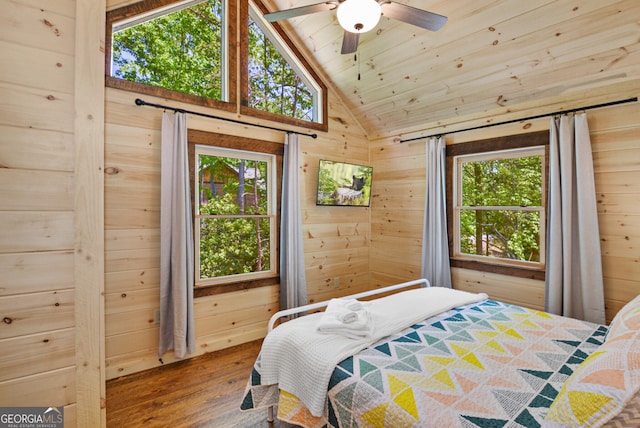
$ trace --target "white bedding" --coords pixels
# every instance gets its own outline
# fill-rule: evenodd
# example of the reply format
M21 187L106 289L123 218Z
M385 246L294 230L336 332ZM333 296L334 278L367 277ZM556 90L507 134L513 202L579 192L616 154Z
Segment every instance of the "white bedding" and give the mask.
M323 314L319 313L295 319L280 325L269 333L263 344L260 359L261 384L265 385L278 384L279 388L298 397L314 416L321 416L325 406L326 395L330 378L335 366L344 359L390 335L430 317L456 307L485 300L489 297L483 293L478 294L437 287L410 290L371 301L368 307L373 325L373 333L370 337L359 339L351 339L340 335L324 334L316 331L316 327Z

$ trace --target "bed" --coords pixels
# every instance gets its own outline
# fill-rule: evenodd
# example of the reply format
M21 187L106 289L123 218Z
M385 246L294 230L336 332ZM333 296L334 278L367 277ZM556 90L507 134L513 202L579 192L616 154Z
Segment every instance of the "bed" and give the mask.
M626 305L608 327L492 300L485 295L432 287L423 279L377 290L387 296L364 302L374 291L279 312L270 321L268 334L251 373L241 405L243 411L268 408L270 417L276 405L278 419L304 427L530 427L640 426L640 296ZM328 318L329 308L339 302L364 303L356 308L376 326L365 334L350 337L318 331L318 326ZM272 327L282 318L297 313L305 315ZM388 292L406 289L391 296ZM313 312L326 307L325 312Z

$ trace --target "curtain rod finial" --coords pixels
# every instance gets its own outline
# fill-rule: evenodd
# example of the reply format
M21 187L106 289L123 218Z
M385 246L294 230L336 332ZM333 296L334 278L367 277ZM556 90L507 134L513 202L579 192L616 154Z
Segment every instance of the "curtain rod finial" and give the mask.
M135 99L135 104L139 106L144 105L144 101L142 99L138 98Z

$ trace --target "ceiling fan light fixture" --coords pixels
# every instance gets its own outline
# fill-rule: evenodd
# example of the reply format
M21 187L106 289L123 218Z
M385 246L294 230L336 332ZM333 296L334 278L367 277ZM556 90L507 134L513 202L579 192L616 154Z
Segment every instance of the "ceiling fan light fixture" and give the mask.
M379 21L381 14L381 7L376 0L345 0L337 7L337 18L339 23L344 30L354 33L363 33L369 31L375 27Z

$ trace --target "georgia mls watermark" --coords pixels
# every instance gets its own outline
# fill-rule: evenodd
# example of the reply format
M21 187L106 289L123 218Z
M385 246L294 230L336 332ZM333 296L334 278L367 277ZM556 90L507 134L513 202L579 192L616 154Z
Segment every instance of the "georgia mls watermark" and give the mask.
M0 407L0 428L64 428L64 407Z

